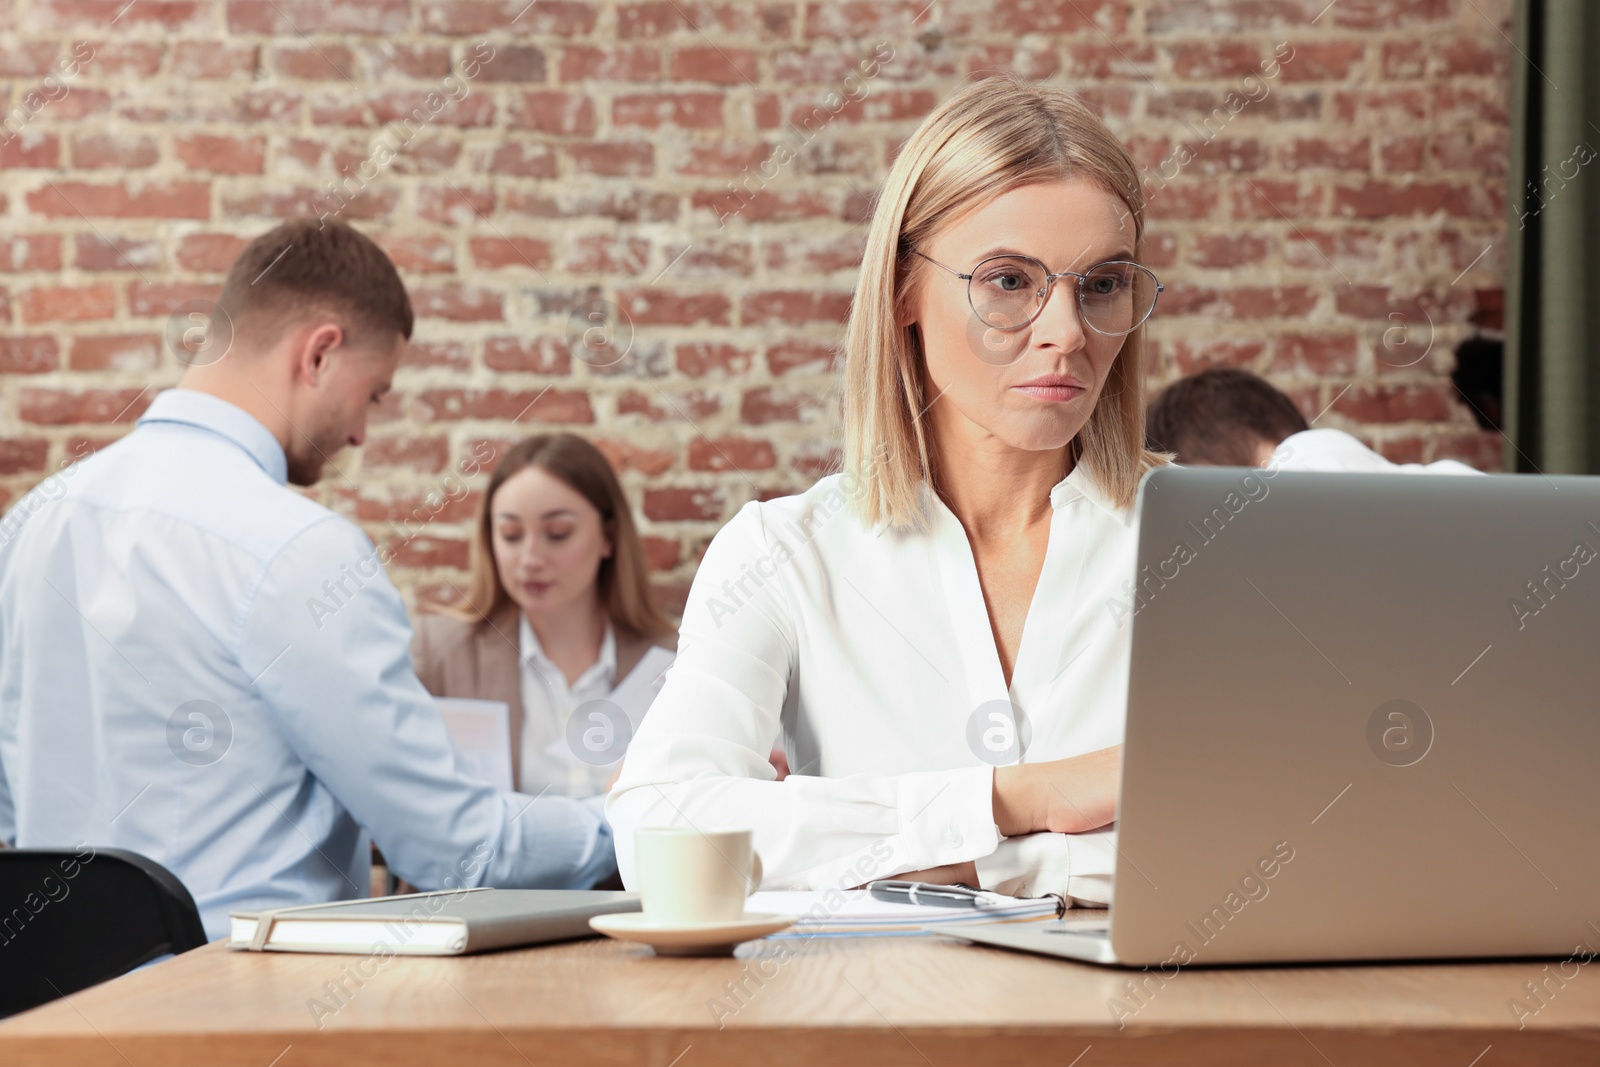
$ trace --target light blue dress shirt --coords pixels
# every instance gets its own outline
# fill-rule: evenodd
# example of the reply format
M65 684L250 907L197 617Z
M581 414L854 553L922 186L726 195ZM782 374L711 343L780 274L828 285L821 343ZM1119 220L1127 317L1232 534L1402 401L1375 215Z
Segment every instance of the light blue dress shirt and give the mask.
M582 888L615 871L611 832L593 803L503 792L469 776L409 658L410 627L402 599L384 572L373 544L355 525L287 487L285 452L264 426L240 408L205 393L172 389L157 397L130 436L45 480L0 520L0 837L19 847L90 845L133 849L169 867L194 895L210 938L228 934L228 912L367 896L371 840L378 843L394 872L424 889L474 886Z

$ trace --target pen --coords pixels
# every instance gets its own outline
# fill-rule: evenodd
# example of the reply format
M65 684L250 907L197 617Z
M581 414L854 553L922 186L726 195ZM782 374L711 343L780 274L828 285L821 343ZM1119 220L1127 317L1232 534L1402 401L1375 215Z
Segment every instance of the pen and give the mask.
M976 908L1009 901L1004 896L961 884L947 885L895 880L878 880L868 884L869 893L874 899L897 903L941 907L967 907Z

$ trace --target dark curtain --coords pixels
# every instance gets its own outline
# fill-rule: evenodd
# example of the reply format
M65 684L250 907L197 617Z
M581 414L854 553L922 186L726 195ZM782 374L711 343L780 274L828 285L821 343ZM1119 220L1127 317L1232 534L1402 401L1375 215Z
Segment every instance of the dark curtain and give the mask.
M1506 459L1513 470L1553 473L1600 473L1600 5L1590 0L1519 0L1516 10L1515 49L1511 57L1512 86L1509 247L1507 289L1506 430L1515 447Z

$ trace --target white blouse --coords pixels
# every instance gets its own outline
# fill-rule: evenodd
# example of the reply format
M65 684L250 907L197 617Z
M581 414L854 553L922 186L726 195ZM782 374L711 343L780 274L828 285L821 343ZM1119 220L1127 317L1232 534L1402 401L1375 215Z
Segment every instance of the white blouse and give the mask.
M587 701L606 698L614 688L617 659L614 630L608 620L598 658L569 686L561 669L546 656L527 616L520 614L521 693L524 717L521 733L520 774L516 789L530 795L552 794L580 798L602 795L615 767L590 765L578 759L567 742L567 724L574 710Z
M644 827L749 828L765 869L764 888L830 889L946 864L975 860L984 886L1014 892L1063 892L1104 902L1114 851L1114 830L1081 835L1039 834L1003 840L992 818L993 766L1016 761L1054 761L1122 743L1130 637L1122 587L1133 575L1137 533L1130 512L1113 505L1081 466L1052 489L1049 543L1007 691L966 531L940 499L923 489L932 517L927 533L865 528L848 504L856 483L844 474L825 478L802 495L748 504L715 536L694 579L682 625L677 659L632 744L607 804L624 882L634 886L633 831ZM777 782L767 754L781 738L794 773Z

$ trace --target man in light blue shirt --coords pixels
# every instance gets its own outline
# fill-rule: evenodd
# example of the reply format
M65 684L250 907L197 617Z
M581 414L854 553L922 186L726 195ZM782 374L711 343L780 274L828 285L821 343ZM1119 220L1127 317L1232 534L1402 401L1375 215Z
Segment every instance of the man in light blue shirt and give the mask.
M210 937L226 936L229 912L367 896L371 842L376 840L395 873L424 889L471 886L587 888L615 871L610 833L596 804L503 792L469 776L409 658L410 628L401 597L383 572L373 543L353 524L288 487L315 483L333 452L363 442L368 411L386 391L413 323L409 299L392 263L370 240L341 223L289 222L252 242L229 273L208 335L175 389L159 394L128 437L47 479L0 520L0 839L21 847L88 845L129 848L168 866L194 894Z

